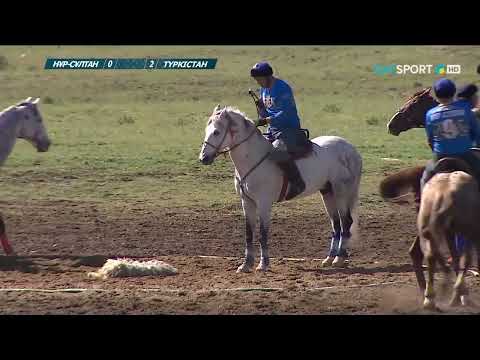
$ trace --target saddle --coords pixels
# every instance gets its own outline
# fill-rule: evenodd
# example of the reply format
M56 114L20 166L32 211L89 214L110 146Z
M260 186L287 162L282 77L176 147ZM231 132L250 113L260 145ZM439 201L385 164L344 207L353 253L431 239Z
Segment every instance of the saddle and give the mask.
M445 157L436 162L433 169L432 174L432 178L435 174L442 173L450 173L456 171L461 171L466 173L475 178L479 186L480 191L480 175L475 173L472 167L465 161L461 159Z
M289 152L290 155L293 160L297 160L302 159L307 157L312 153L313 149L313 142L308 139L302 144L303 145L297 146L296 152Z
M459 171L465 172L472 176L474 176L473 170L469 164L461 159L445 157L436 162L433 168L433 173L435 174L442 173L446 173L450 172Z
M309 138L309 129L300 129L296 135L296 145L294 149L287 151L292 160L297 160L302 159L308 157L312 153L313 149L313 142ZM261 134L265 137L271 142L275 141L280 131L273 134L265 133Z

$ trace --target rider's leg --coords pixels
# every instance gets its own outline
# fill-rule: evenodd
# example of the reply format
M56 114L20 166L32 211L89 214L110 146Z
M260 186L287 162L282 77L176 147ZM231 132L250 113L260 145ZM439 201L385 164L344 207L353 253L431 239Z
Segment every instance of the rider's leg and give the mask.
M434 174L434 168L436 161L434 160L430 160L427 164L425 168L424 172L420 181L420 192L422 192L425 185L433 176Z
M288 149L286 143L281 139L276 139L272 144L274 148L269 158L277 163L277 164L286 174L290 183L290 190L286 197L286 201L294 197L303 192L305 188L305 184L297 167L295 162L288 153Z
M473 151L469 151L468 153L462 155L461 158L467 162L471 167L477 182L479 182L479 188L480 186L480 158L477 157Z

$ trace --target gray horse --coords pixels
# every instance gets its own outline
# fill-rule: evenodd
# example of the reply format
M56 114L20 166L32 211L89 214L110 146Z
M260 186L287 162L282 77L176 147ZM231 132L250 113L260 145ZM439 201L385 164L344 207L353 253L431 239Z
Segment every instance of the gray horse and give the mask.
M30 97L25 100L0 112L0 166L2 166L10 154L18 138L24 139L30 142L40 152L47 152L51 143L41 115L38 106L39 98L34 100ZM7 238L4 221L0 213L0 242L4 250L7 255L14 255L14 252Z

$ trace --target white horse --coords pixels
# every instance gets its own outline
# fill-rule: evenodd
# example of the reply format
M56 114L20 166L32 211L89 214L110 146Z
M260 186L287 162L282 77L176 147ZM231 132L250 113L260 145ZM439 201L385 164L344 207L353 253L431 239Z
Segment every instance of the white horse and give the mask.
M17 139L20 138L27 140L35 146L39 152L47 152L51 143L49 138L38 107L39 98L34 100L30 97L25 100L0 112L0 166L2 166L12 151ZM2 217L0 214L0 242L6 254L11 256L14 252L8 240L5 229L5 225Z
M241 198L246 224L246 246L244 262L239 266L237 272L250 272L254 264L253 234L257 223L257 210L260 220L260 240L261 260L256 270L267 271L269 264L269 258L267 241L273 202L281 202L286 191L283 172L268 156L273 147L249 119L237 109L230 107L221 108L217 106L210 117L205 130L206 134L199 156L200 161L206 165L212 164L215 158L221 153L228 152L235 167L235 188ZM348 243L352 236L351 230L354 220L352 215L357 203L362 167L362 160L360 155L352 145L342 138L334 136L322 136L313 139L313 151L309 156L297 161L297 165L306 185L305 191L297 197L308 196L319 191L322 195L325 208L331 220L333 231L330 251L321 266L343 266L347 256Z

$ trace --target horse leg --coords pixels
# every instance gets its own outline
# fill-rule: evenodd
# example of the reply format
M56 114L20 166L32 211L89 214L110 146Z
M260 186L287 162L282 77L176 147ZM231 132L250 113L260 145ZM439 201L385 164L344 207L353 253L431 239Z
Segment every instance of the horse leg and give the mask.
M341 233L341 223L334 195L331 191L327 193L322 193L322 197L325 209L331 221L331 225L333 230L330 248L328 256L322 261L322 267L330 266L337 255L338 252Z
M421 241L426 245L424 251L428 266L427 273L428 271L428 276L426 284L425 296L423 306L425 310L441 311L436 305L435 302L434 281L435 267L437 263L440 265L442 271L447 275L450 271L450 270L438 249L439 244L443 242L449 247L453 247L453 236L444 229L441 223L435 220L431 222L430 229L420 232ZM445 285L448 280L444 280Z
M6 229L4 221L2 216L0 213L0 242L4 250L7 255L13 255L15 254L12 247L11 246L6 233Z
M268 236L270 225L271 215L271 211L272 203L267 204L261 204L259 207L260 229L260 241L261 259L259 264L256 269L258 271L262 271L267 272L269 264L268 241Z
M242 198L242 204L245 220L245 258L242 264L237 268L237 273L244 272L251 272L254 265L254 258L253 237L256 226L257 220L256 207L255 203L251 200L247 198Z
M337 255L333 261L332 265L338 267L343 267L348 256L348 252L347 251L351 234L350 230L353 223L353 219L351 215L350 209L340 209L339 212L341 220L342 233L341 234Z
M467 297L469 293L465 283L465 276L468 269L471 263L471 254L472 248L470 243L467 243L461 254L458 262L458 266L457 277L454 287L454 292L451 300L449 304L450 306L467 305L469 302Z
M429 310L438 310L435 303L434 282L434 278L436 259L433 253L429 253L426 257L428 266L427 273L428 271L428 276L426 284L425 296L423 305L424 309Z
M412 260L413 265L418 284L422 295L425 293L426 286L426 282L424 273L422 267L424 256L421 249L420 244L420 239L418 235L417 235L414 241L409 250L409 254Z

